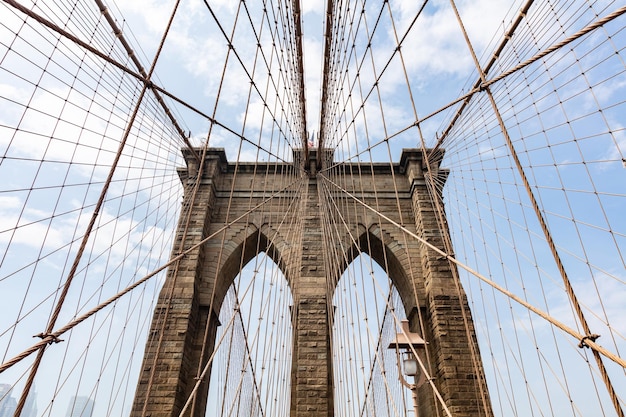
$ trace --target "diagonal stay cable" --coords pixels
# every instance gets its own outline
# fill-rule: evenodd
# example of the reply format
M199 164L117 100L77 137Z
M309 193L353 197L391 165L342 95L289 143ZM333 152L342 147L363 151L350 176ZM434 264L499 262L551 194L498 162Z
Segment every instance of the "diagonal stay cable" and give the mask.
M624 368L626 368L626 360L615 354L609 351L589 338L554 318L540 309L532 305L467 265L458 260L452 255L438 248L409 230L384 214L378 211L352 194L344 188L327 178L327 181L350 198L374 213L392 224L407 234L464 270L495 289L541 317L571 336L578 340L582 346L586 346L599 353Z
M45 330L41 335L42 340L53 331L76 273L99 214L104 205L106 196L129 137L142 104L144 98L148 89L148 83L144 83L136 102L132 113L119 144L115 157L111 164L107 178L101 190L98 200L94 209L71 267L64 284L60 295ZM39 348L36 357L31 367L30 373L17 405L14 417L20 417L41 362L47 345L45 344ZM148 79L152 76L171 26L177 7L179 3L177 2L173 10L148 73Z
M3 1L26 15L85 49L129 75L135 78L145 84L151 89L167 96L171 99L182 105L208 120L208 121L217 125L234 135L252 145L258 147L253 141L243 136L223 123L210 116L206 113L182 99L176 96L165 89L157 85L152 81L145 78L139 73L129 68L97 49L40 15L20 4L14 0L1 0ZM264 149L262 150L284 162L284 159ZM193 148L190 143L186 146Z
M144 82L151 86L150 78L143 67L129 43L127 41L122 31L117 25L115 21L109 12L107 7L103 4L102 0L94 0L103 15L113 31L114 34L124 48L139 72L145 80ZM152 89L159 104L162 108L187 146L191 149L192 154L197 161L199 161L199 155L194 150L185 133L182 129L159 93L158 90Z
M562 48L572 42L619 17L626 13L626 6L623 6L606 16L593 22L582 29L536 54L527 60L520 63L514 67L489 80L480 79L475 83L474 88L459 100L457 99L454 104L463 101L457 112L447 127L438 139L437 143L433 148L433 153L440 147L472 97L477 91L483 91L489 86L502 80L519 71L550 54ZM514 25L506 34L509 38L513 36L513 32L517 25ZM496 60L499 52L503 49L504 45L497 49L492 60ZM525 16L526 7L520 12L520 16ZM484 69L486 75L489 67ZM449 104L446 108L450 107Z
M196 244L172 258L166 263L154 270L120 292L100 304L89 311L73 320L58 330L41 335L42 340L36 343L18 355L0 365L0 373L10 368L41 348L53 343L62 342L59 338L65 333L116 301L167 268L183 258L192 251L203 245L231 226L274 199L281 196L281 194L300 181L299 179L293 181L252 208L248 210Z

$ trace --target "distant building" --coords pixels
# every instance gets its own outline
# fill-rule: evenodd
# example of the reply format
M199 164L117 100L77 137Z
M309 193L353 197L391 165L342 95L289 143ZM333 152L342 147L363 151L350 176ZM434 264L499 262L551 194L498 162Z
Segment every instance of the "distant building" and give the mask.
M17 401L11 395L12 389L11 385L7 384L0 384L0 417L13 417L15 411L17 406Z
M12 388L10 384L0 384L0 417L13 417L17 407L17 399L11 396ZM27 398L21 413L21 417L37 417L36 394L34 385Z
M23 417L37 417L36 393L34 384L26 399L25 405L21 415Z
M94 401L90 398L85 396L73 396L68 406L66 417L92 417L94 405Z

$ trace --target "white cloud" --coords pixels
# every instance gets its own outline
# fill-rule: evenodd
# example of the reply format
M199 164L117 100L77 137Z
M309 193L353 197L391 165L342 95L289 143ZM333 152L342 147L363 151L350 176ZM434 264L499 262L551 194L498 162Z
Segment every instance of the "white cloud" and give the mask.
M6 196L0 196L0 210L14 209L20 207L21 203L20 199L16 197Z
M605 341L603 344L609 344L609 340L610 336L606 327L608 321L612 328L618 331L623 337L626 336L626 323L623 319L624 306L626 305L626 288L624 284L626 281L626 276L612 276L602 273L596 273L593 278L573 283L575 291L580 303L585 307L585 316L589 323L592 330L597 333L603 334ZM571 311L568 300L567 304L559 306L554 313L557 317L560 311L566 314Z
M26 91L17 87L13 85L7 84L0 84L0 96L4 99L13 101L22 102L26 96Z
M431 7L427 7L412 29L405 42L403 52L411 76L421 79L435 75L447 74L462 75L468 74L474 67L469 50L453 10L447 1L430 2ZM501 1L487 0L469 1L457 1L458 9L471 42L479 57L492 38L513 4L520 1ZM399 0L391 3L398 12L398 36L403 36L422 3L407 0Z
M320 15L324 13L325 7L325 2L321 0L305 0L301 2L301 11L303 15L311 14L315 14Z
M487 159L495 159L506 155L506 151L502 146L495 148L489 144L478 144L478 155L482 160Z
M261 99L254 99L246 109L240 114L238 118L240 123L243 124L245 121L246 127L246 131L249 132L252 130L256 131L261 129L265 124L265 126L269 125L268 118L271 120L271 116L267 110L265 110L265 106Z
M57 218L57 224L62 223L60 228L50 227L51 220L51 214L37 207L24 206L25 201L21 198L12 196L0 198L0 244L5 245L12 244L10 245L18 244L25 245L36 249L42 247L49 248L57 248L67 243L72 235L72 228L75 222L71 220L66 224L66 218L59 220ZM71 217L75 220L75 214Z

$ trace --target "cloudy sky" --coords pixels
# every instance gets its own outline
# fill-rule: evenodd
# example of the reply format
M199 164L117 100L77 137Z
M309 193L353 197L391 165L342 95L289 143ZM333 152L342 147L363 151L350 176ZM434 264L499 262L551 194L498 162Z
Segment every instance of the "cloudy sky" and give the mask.
M3 3L0 10L0 246L2 253L0 288L8 314L1 320L0 337L4 360L30 345L48 316L91 216L142 86L130 77ZM623 17L494 85L493 91L530 183L586 310L611 350L624 349L623 307L626 303L624 189L626 75L625 71ZM226 127L212 126L207 118L170 99L166 100L193 143L226 148L229 160L289 160L299 138L288 86L288 61L270 45L286 46L280 19L263 13L262 2L188 0L181 3L154 70L154 83ZM339 158L397 162L402 148L420 146L420 133L413 124L466 93L479 77L449 1L432 0L415 20L421 5L418 1L396 0L382 6L376 2L356 2L342 15L365 9L356 26L344 25L340 58L333 99L332 133L325 139ZM477 94L443 145L446 150L444 165L452 170L443 194L458 258L575 327L575 322L545 241L488 100ZM140 109L108 194L79 273L85 285L72 291L71 307L64 310L60 325L157 267L167 259L182 193L175 169L183 164L179 150L183 143L151 95ZM552 334L550 327L499 297L470 277L464 276L482 339L492 354L489 377L501 384L524 377L499 374L503 362L521 360L513 345L535 348L535 333L556 341L531 367L555 360L559 346L577 344ZM589 2L536 2L489 75L499 74L623 5L620 1ZM138 0L106 3L145 68L150 68L174 5L174 1ZM130 68L135 69L93 3L39 2L34 10ZM476 55L484 66L521 6L522 0L466 0L456 2ZM302 1L307 132L319 131L326 1ZM159 279L116 308L134 319L135 335L117 339L106 349L131 352L133 343L142 337ZM432 146L445 129L456 106L428 119L419 127L427 145ZM89 355L67 348L51 357L50 364L76 357L75 369L85 368ZM120 324L105 317L72 337L87 341L104 328ZM55 390L76 382L78 371L59 373ZM500 314L512 333L493 331L491 318ZM25 366L10 374L21 385ZM95 343L90 359L106 348ZM402 39L401 54L396 51L397 39ZM568 356L583 356L575 348ZM232 36L232 50L226 40Z
M472 72L473 64L453 13L447 2L431 2L404 40L403 60L416 101L418 115L429 113L458 97L459 90ZM220 82L223 65L227 51L225 39L203 1L189 1L181 4L155 73L168 91L211 114ZM404 36L421 5L412 1L391 2L391 14L385 9L380 27L375 31L361 27L353 42L361 51L360 56L352 57L352 67L365 57L374 61L374 71L369 63L361 68L361 82L364 90L370 89L376 72L393 56L396 40L389 15L393 15L397 37ZM303 38L308 132L319 131L321 77L324 34L324 1L302 2ZM367 103L372 115L369 128L372 140L384 138L384 127L391 134L415 121L413 111L406 103L406 83L402 65L396 54L380 82L381 96L390 125L383 126L377 113L376 96ZM519 6L520 1L498 2L484 0L458 3L469 34L479 55L500 36ZM247 112L245 106L248 89L241 87L250 81L233 58L222 87L217 119L239 129L246 113L248 131L261 128L262 100L253 94ZM153 56L172 9L171 2L148 1L118 3L120 16L125 16L129 36L131 30L149 61ZM254 50L245 36L251 36L251 24L241 17L233 44L251 72ZM228 34L232 29L238 2L218 1L208 3ZM182 114L194 136L205 136L206 122ZM377 5L367 3L365 7L369 26L373 26L380 9ZM265 84L267 69L260 65L255 80L261 86ZM371 54L363 48L369 30L375 35ZM229 146L230 138L218 133L213 146ZM405 139L403 146L415 146ZM254 24L261 27L259 17ZM267 56L272 49L265 46ZM254 13L255 4L248 5ZM427 133L433 135L435 127Z

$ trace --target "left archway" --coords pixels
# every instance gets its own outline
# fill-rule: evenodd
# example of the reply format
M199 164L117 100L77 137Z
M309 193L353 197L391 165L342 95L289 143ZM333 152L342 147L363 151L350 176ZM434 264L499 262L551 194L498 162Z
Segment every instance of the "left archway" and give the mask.
M273 287L283 295L281 337L291 336L291 323L289 309L291 302L291 292L281 268L284 264L280 249L282 245L280 237L266 225L257 226L251 222L241 222L225 229L169 268L166 282L161 292L152 323L131 416L147 415L168 417L181 415L198 417L205 416L211 379L211 368L215 360L214 349L221 344L220 324L226 333L231 330L232 343L241 342L238 348L244 359L237 371L240 382L234 392L241 391L243 374L248 370L252 372L255 364L250 362L254 357L250 348L251 339L258 331L249 334L243 314L248 309L248 326L254 311L262 308L255 296L247 298L248 291L242 292L241 285L266 295L271 292L265 287ZM261 391L255 371L251 383L245 388L255 390L254 401L247 404L237 403L226 407L260 407L260 401L270 395L270 391ZM184 247L174 249L182 252L187 247L193 247L194 236L191 232L184 241ZM261 274L258 266L260 258L273 265ZM232 314L227 320L219 314L224 308ZM256 347L256 356L265 354L265 349ZM290 368L282 364L281 372L290 372ZM285 341L290 353L292 342ZM252 273L243 266L252 265Z
M223 149L212 148L207 150L202 164L198 163L189 149L182 149L188 167L177 170L185 190L172 256L177 261L169 265L166 281L159 297L148 338L131 416L172 417L179 416L204 417L207 404L211 365L214 361L214 348L218 342L216 338L220 324L219 314L229 291L243 267L260 253L265 253L276 264L289 284L295 275L299 245L293 244L295 229L287 226L294 223L294 210L285 209L300 202L297 198L297 183L289 182L294 174L293 166L268 163L267 167L233 164L229 164ZM260 192L251 192L251 185L265 181L257 172L269 172L270 167L283 170L285 175Z
M210 406L205 415L218 416L243 415L247 416L266 415L288 415L290 403L292 340L293 333L291 317L292 296L287 281L280 268L266 252L262 252L247 263L234 280L226 294L220 309L219 318L221 325L217 330L216 339L219 343L215 348L215 356L211 370L207 402Z

